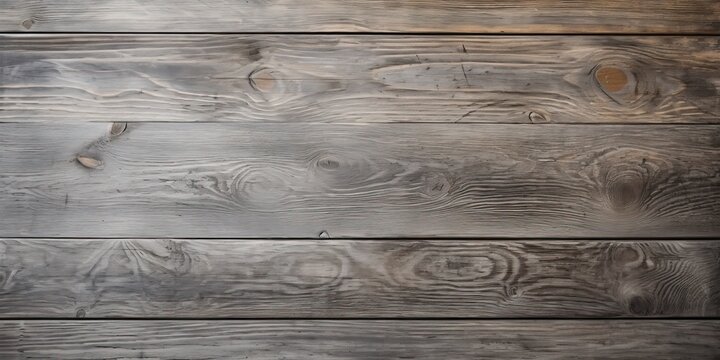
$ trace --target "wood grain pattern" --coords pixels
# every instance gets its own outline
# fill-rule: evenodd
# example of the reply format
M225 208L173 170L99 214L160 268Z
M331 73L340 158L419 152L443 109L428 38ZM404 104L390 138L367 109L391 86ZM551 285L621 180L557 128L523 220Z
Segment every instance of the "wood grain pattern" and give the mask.
M0 242L0 318L62 317L261 318L457 317L522 317L693 316L720 316L720 262L720 241L521 241L299 240L284 241L272 240L56 240L5 239Z
M530 320L502 321L282 321L274 320L250 321L24 321L0 321L0 354L5 359L50 358L56 359L139 358L168 359L444 359L572 359L585 358L608 359L716 359L720 349L720 321L696 320L674 321L659 320L643 321L534 321Z
M507 125L375 124L354 125L308 124L268 124L154 123L128 124L120 136L110 134L115 127L98 123L77 125L0 124L0 169L0 227L6 237L186 237L203 238L274 237L510 237L593 237L616 236L651 237L720 236L720 126Z
M720 37L639 37L509 36L300 36L104 35L6 36L0 36L0 122L36 122L73 123L93 121L135 122L158 121L189 122L312 122L335 123L366 122L603 123L720 123Z
M397 1L389 0L346 1L340 0L276 0L222 1L184 0L164 1L98 0L89 5L84 1L0 0L0 31L161 32L302 32L334 31L347 32L363 31L402 32L530 33L603 33L652 32L675 33L720 33L720 6L714 0L657 0L647 3L618 0L586 1L527 0L504 2L485 0L464 0L442 1L412 0Z
M377 0L250 0L246 1L164 0L0 0L0 359L56 358L61 359L578 359L717 359L720 352L720 165L720 3L716 0L601 1Z

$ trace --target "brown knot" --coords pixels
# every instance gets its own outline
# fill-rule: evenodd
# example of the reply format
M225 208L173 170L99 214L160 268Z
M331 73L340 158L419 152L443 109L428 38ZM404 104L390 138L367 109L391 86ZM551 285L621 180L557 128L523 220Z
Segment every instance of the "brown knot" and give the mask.
M604 66L599 68L595 72L595 78L601 88L606 92L612 93L622 91L628 83L628 77L622 69L610 66Z

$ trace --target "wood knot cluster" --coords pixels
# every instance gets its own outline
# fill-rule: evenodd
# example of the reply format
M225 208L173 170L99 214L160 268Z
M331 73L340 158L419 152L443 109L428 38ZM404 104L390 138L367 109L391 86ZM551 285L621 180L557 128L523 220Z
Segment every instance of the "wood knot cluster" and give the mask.
M523 276L521 269L525 266L523 259L514 252L489 246L485 247L444 246L437 244L418 243L411 251L397 251L387 256L385 266L389 269L393 269L392 274L396 283L401 284L405 287L442 291L447 291L447 287L454 288L459 283L463 283L469 290L477 285L479 292L484 284L492 283L501 285L505 288L513 288L516 296L519 292L517 285L519 278Z

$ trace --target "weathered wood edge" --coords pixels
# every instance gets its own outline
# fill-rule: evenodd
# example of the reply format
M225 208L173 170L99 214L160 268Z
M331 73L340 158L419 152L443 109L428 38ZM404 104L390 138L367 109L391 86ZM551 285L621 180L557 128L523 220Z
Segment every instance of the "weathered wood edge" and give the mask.
M127 0L96 0L91 7L80 1L49 2L29 0L2 0L0 4L0 31L29 32L52 32L56 31L85 32L306 32L434 32L493 33L720 33L720 6L713 0L686 0L682 1L660 0L649 3L618 0L592 1L511 1L498 6L497 1L466 0L451 3L420 1L345 1L341 0L305 1L281 0L265 1L208 3L198 0L184 0L146 3Z
M254 359L276 359L280 357L311 359L496 359L500 358L565 359L589 358L656 359L716 359L720 349L720 320L658 320L636 321L621 320L577 321L554 320L454 321L365 321L361 320L317 321L258 320L254 321L23 321L0 321L0 355L7 359L44 358L63 358L84 359L107 358L205 359L210 358L234 359L246 357Z

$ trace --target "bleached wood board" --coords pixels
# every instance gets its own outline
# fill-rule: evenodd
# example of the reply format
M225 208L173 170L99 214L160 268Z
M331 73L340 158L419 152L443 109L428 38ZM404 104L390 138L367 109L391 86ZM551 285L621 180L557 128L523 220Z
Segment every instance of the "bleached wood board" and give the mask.
M76 321L48 321L16 320L0 322L0 356L6 359L49 358L57 359L138 358L169 359L409 359L544 359L610 358L625 359L716 359L720 349L720 320L585 320L581 321L545 320L473 321L386 321L369 320L318 321L260 320L234 321Z
M295 35L0 35L0 122L48 122L56 124L106 121L125 122L366 123L370 122L509 123L720 123L720 37L478 36L405 36Z
M312 0L214 1L192 0L159 1L99 0L89 3L78 0L50 1L34 0L1 0L0 5L0 31L113 32L342 32L453 32L478 33L720 33L720 7L715 0L655 0L650 3L619 0L575 1L528 0L505 2L478 0L431 1L423 0L374 0L368 1Z
M379 124L349 125L325 124L251 124L173 123L111 124L90 123L75 125L29 124L0 124L0 226L5 237L124 237L239 238L291 237L298 238L429 237L460 237L477 238L510 237L720 237L720 127L710 125L672 126L591 125Z
M38 239L0 239L0 318L275 318L435 318L489 318L536 317L585 318L646 316L663 317L711 317L720 315L719 241L590 241L524 240L520 241L424 240L280 240Z

